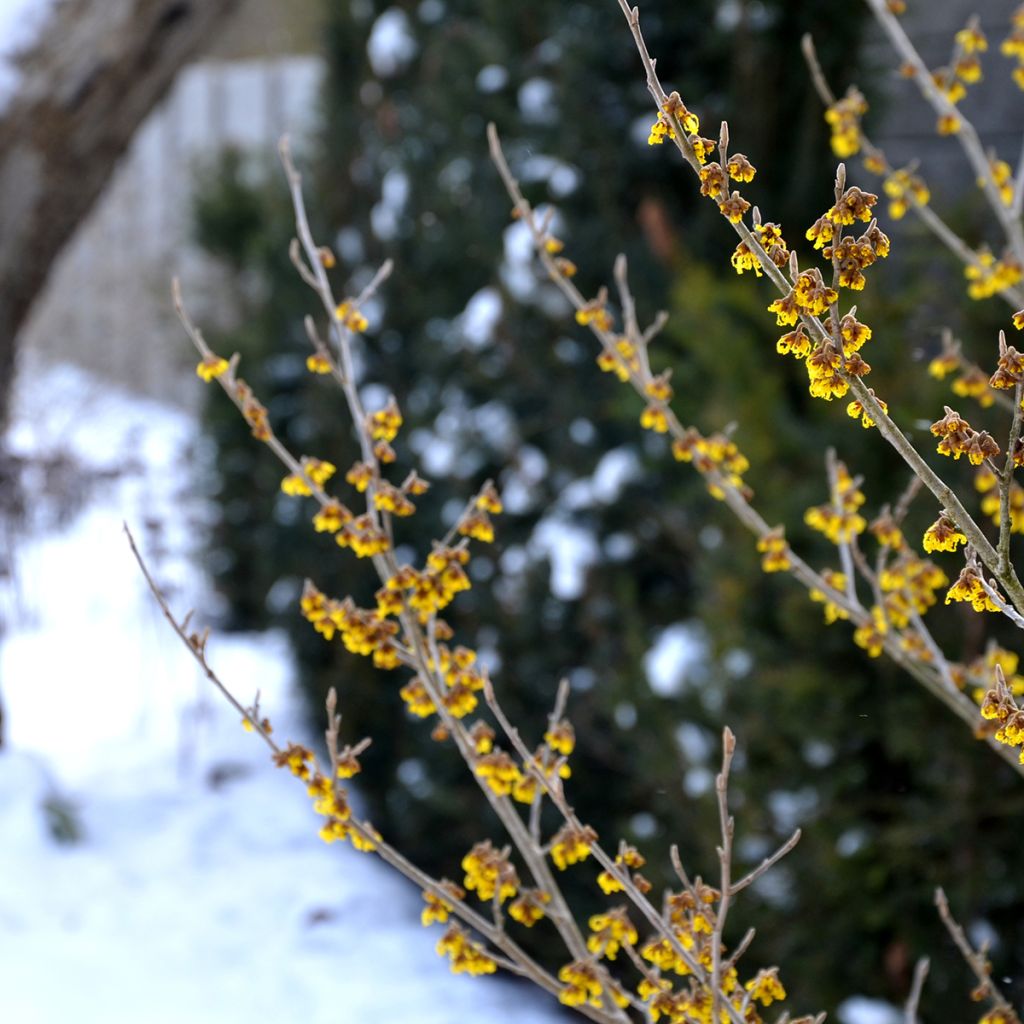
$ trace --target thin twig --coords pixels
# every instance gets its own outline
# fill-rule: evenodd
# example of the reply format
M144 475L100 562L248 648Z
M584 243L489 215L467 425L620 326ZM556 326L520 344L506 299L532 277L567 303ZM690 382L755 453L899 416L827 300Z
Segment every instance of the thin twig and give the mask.
M919 1024L918 1011L924 984L929 971L930 963L929 958L920 958L916 964L910 993L904 1007L904 1024Z
M983 951L975 950L968 939L963 929L953 916L944 890L940 887L935 890L934 901L941 919L965 961L971 969L978 983L979 998L986 998L990 1000L994 1008L1006 1015L1006 1024L1020 1024L1018 1016L993 979L989 962Z

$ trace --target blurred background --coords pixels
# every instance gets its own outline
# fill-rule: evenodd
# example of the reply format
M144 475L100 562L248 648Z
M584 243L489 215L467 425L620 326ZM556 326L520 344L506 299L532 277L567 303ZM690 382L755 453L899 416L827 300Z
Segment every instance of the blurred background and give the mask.
M568 677L577 736L571 800L607 841L622 836L644 849L654 881L671 885L667 848L675 841L693 872L715 876L713 782L723 724L740 740L733 796L741 868L754 865L799 824L805 834L795 853L754 888L735 927L757 926L750 964L781 963L795 1014L824 1008L845 1024L895 1023L917 956L932 957L924 1017L964 1018L971 982L931 908L939 883L976 940L988 938L1008 996L1024 995L1019 782L929 697L885 662L871 661L788 580L763 576L752 544L657 437L640 433L636 396L597 371L591 340L541 279L485 151L484 126L493 119L531 200L551 204L585 295L607 282L616 252L627 253L641 314L672 313L653 359L674 368L680 418L710 432L735 422L761 512L819 567L835 555L801 524L804 509L825 499L824 443L865 477L870 512L896 499L907 481L900 464L837 409L810 402L800 367L778 361L766 289L731 272L732 237L667 150L646 146L651 102L615 0L352 2L0 0L0 941L0 1011L45 1024L71 1013L108 1021L362 1020L387 1000L390 1021L555 1020L559 1008L511 983L450 977L418 923L418 895L368 858L320 844L305 800L213 697L149 599L120 530L128 522L174 603L215 625L210 657L243 700L258 688L280 734L317 744L325 689L338 687L347 740L372 735L359 795L376 826L428 870L452 878L471 843L498 830L454 756L404 713L397 682L319 638L296 612L303 577L365 604L376 587L368 569L307 528L304 509L279 493L280 471L217 389L203 389L168 298L173 273L215 349L235 352L288 445L347 467L356 451L332 390L306 373L302 316L315 306L287 259L292 215L274 150L287 131L303 170L314 231L338 253L338 292L356 293L384 258L396 260L357 355L362 391L373 408L394 392L405 414L398 474L415 465L436 483L400 537L410 556L445 531L482 480L495 477L507 505L492 552L474 559L474 586L450 610L459 640L479 649L513 718L538 736L560 678ZM836 163L798 45L809 31L836 92L855 81L872 103L866 129L896 164L918 158L939 207L973 245L997 241L959 147L942 138L862 6L794 0L649 0L640 13L663 79L711 126L728 117L734 146L760 169L750 194L793 244L830 202ZM858 303L873 332L874 383L902 423L925 426L949 393L922 375L945 325L984 363L1006 310L966 299L962 272L911 219L890 222L894 254ZM998 47L1014 4L989 0L978 11L993 48L964 108L1000 158L1017 159L1024 108ZM959 0L910 1L904 23L931 67L948 60L954 34L976 8ZM969 615L940 609L935 627L962 661L982 652ZM589 871L565 880L583 914L599 906ZM851 160L850 180L875 192L879 183ZM908 534L934 518L921 501ZM529 940L557 963L551 935Z

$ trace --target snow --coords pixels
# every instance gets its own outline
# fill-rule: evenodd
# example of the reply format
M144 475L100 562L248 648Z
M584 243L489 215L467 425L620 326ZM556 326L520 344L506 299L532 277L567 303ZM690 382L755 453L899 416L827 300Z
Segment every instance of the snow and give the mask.
M0 0L0 115L17 90L21 76L16 64L16 56L32 47L56 5L56 0Z
M478 91L485 93L494 93L505 87L509 79L509 73L505 67L495 64L490 64L485 66L479 71L475 81Z
M471 350L478 350L491 343L502 314L503 306L500 294L495 288L488 286L477 291L470 299L463 312L456 320L457 329Z
M548 557L551 564L550 586L553 594L560 600L567 601L579 598L583 591L587 569L599 560L600 549L592 532L573 523L570 519L555 514L547 516L536 525L529 542L529 550L534 558Z
M551 82L542 78L535 77L527 80L521 85L518 94L518 103L521 115L526 123L543 124L555 123L559 115L555 101L555 88Z
M847 999L837 1008L837 1018L841 1024L899 1024L904 1019L903 1014L895 1007L883 1001L856 996Z
M103 387L80 371L27 364L19 380L9 446L24 457L70 451L95 474L77 515L54 520L39 497L17 552L15 583L0 593L5 628L0 655L9 743L0 752L0 937L4 1019L50 1024L69 1019L117 1024L306 1022L339 1024L375 1019L422 1024L478 1019L541 1024L559 1019L553 1000L506 980L454 977L432 949L438 935L419 926L419 894L373 857L321 842L302 785L272 766L258 741L239 727L236 714L204 685L187 653L162 620L131 559L120 527L127 518L145 550L161 538L166 552L152 560L158 578L174 587L176 608L205 604L203 579L188 559L187 502L188 467L182 458L196 430L184 414ZM289 684L288 652L280 635L213 637L210 659L247 702L257 686L280 736L304 739ZM46 824L47 808L68 813L82 833L78 842L57 843ZM102 471L126 469L117 479Z
M644 658L644 666L651 691L660 696L672 696L681 693L689 675L706 659L707 649L699 624L695 623L675 623L662 630Z
M377 76L384 78L393 76L401 72L417 53L417 45L407 14L400 7L391 7L384 11L374 22L367 44L367 53L372 69Z

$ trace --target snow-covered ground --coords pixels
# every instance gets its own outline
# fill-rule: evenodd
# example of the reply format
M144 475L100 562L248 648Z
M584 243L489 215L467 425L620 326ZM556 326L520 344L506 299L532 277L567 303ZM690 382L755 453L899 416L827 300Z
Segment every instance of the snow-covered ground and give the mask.
M9 445L18 454L44 457L65 450L86 468L79 511L57 515L45 499L29 503L28 533L17 546L14 581L0 590L0 676L7 744L0 752L0 1020L36 1024L73 1020L87 1024L354 1022L385 1018L392 1024L447 1024L472 1019L539 1024L560 1017L552 1000L508 981L454 977L433 951L436 933L419 927L419 895L372 857L322 843L302 788L270 764L260 744L239 727L235 713L202 688L193 663L161 618L132 561L120 527L126 519L144 548L164 547L154 562L159 578L173 588L177 607L203 602L203 580L187 558L187 470L181 458L193 438L193 425L181 413L113 391L79 371L29 365L20 375ZM300 738L282 638L271 636L213 637L210 659L246 700L258 685L279 733ZM82 833L75 843L58 843L48 822L70 819Z

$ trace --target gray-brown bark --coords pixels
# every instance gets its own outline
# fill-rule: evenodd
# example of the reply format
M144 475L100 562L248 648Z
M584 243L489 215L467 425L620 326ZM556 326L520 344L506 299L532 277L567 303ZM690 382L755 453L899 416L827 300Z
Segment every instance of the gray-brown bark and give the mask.
M58 7L35 49L23 59L24 76L17 95L0 119L0 428L6 422L16 353L16 336L60 251L91 208L140 123L167 90L181 66L211 43L224 16L237 5L237 0L66 0Z

